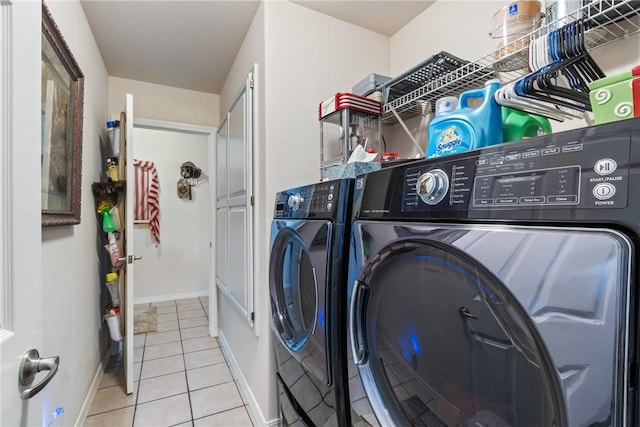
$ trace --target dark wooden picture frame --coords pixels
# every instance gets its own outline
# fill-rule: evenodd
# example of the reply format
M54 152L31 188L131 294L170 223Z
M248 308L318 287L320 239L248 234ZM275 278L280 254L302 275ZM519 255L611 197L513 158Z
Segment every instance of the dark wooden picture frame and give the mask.
M41 90L42 94L41 127L41 143L42 177L41 183L42 221L43 226L80 224L81 192L82 143L83 133L83 102L84 76L80 69L46 5L42 1L42 65Z

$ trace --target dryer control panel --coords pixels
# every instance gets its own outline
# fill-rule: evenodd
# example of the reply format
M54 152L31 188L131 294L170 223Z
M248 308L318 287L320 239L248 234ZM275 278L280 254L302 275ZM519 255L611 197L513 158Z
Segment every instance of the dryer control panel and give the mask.
M627 207L631 132L616 132L615 133L586 135L578 140L562 140L554 135L515 143L508 143L455 156L429 159L405 169L402 205L402 211L467 210L576 207L583 208L622 208Z
M274 218L298 218L302 219L317 218L334 218L339 208L339 203L341 187L341 180L329 181L307 186L293 188L286 191L279 192L276 197L274 213Z

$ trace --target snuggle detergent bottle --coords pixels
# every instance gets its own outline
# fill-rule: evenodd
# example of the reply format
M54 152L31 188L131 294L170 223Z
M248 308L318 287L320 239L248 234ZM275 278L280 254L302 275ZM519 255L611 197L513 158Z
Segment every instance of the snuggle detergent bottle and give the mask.
M494 99L494 95L500 86L499 79L486 81L484 88L465 92L460 95L458 108L451 108L451 102L441 101L450 99L450 97L439 100L436 104L436 113L428 128L428 141L427 158L440 156L462 152L495 144L502 142L502 115L500 107ZM477 99L482 102L478 107L469 107L469 100Z

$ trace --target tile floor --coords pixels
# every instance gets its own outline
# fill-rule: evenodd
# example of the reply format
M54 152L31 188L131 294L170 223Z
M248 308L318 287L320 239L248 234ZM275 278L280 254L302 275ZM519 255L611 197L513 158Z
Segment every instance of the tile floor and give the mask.
M248 413L246 401L241 395L239 386L233 376L217 339L208 337L208 298L204 297L149 304L157 307L158 331L153 333L134 335L134 393L127 395L124 390L124 375L121 360L110 361L90 409L84 426L133 427L177 426L181 427L228 426L248 427L253 425Z

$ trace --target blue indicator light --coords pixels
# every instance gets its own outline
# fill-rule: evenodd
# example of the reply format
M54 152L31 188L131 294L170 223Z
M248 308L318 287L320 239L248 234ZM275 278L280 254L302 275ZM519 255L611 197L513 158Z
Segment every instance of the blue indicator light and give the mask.
M412 333L409 338L411 343L412 343L414 352L415 353L417 354L420 353L420 345L419 345L417 337Z

